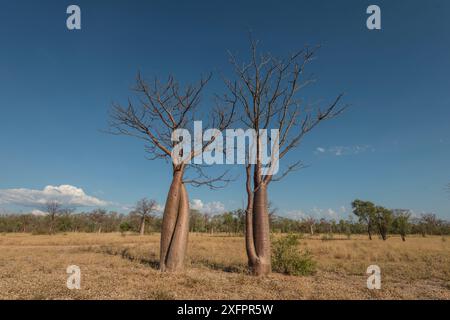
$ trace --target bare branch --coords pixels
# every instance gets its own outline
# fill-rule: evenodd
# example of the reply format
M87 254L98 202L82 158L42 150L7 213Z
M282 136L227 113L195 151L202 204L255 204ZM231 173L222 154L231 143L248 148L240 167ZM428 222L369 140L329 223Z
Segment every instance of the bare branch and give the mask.
M284 157L289 151L299 146L304 136L317 126L320 122L339 116L348 106L341 106L341 101L343 94L338 95L329 106L323 109L319 107L312 108L304 103L300 95L300 91L315 81L313 77L305 74L306 66L314 60L319 47L306 47L295 52L286 58L279 59L269 54L258 55L258 42L253 40L250 35L250 51L249 62L239 62L235 56L229 52L229 58L237 80L224 80L230 96L234 98L240 111L241 122L248 127L256 130L259 140L259 129L275 128L279 130L280 159ZM277 181L296 169L302 166L300 160L292 165L277 179L273 179L266 176L263 182ZM256 175L261 172L260 168L261 164L258 160L254 170Z
M190 166L190 168L194 168L197 173L197 176L193 178L188 178L183 180L184 184L189 184L196 187L206 186L213 190L225 188L228 184L237 178L228 178L229 170L228 170L217 176L213 177L207 175L203 169L203 167L199 165L194 166Z

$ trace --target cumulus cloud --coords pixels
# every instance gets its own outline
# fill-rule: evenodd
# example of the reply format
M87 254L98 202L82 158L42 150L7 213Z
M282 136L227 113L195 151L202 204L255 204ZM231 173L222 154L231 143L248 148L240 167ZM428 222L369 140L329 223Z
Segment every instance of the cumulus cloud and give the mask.
M338 214L333 209L329 208L327 211L327 216L332 219L338 219Z
M49 185L42 190L28 189L24 188L12 189L6 189L0 190L0 204L10 204L31 207L39 207L45 205L46 202L51 201L58 201L63 205L79 207L87 206L98 207L102 207L108 205L108 202L86 194L82 189L74 186L68 185L53 186Z
M375 149L369 145L356 145L354 146L334 146L327 148L321 147L317 147L315 151L315 154L324 154L326 153L337 156L354 155L369 151L375 152Z
M286 216L288 218L300 220L308 217L308 216L304 211L300 209L301 210L292 210L288 211L283 215Z
M164 211L164 205L158 204L156 204L156 206L155 211L160 213Z
M303 209L285 211L282 215L288 218L300 220L310 218L320 219L323 218L328 219L339 220L343 212L343 207L337 210L330 208L321 208L314 206L312 209L304 211Z
M225 207L223 203L216 201L205 203L202 200L198 199L192 199L190 205L191 209L200 211L201 213L212 214L212 215L216 214L220 214L224 212L225 211Z
M35 216L44 216L48 214L49 213L39 210L35 209L31 211L31 214Z
M317 217L321 217L323 214L324 210L317 207L313 207L312 211L313 215Z

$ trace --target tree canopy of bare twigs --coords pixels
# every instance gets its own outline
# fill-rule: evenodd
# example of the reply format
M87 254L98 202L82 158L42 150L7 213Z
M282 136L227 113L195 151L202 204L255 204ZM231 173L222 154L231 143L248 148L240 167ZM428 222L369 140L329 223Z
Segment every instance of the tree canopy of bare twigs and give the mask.
M306 47L284 58L278 58L270 54L260 54L258 50L258 41L250 40L250 57L249 62L239 62L235 55L230 53L230 62L233 68L235 77L231 80L225 80L231 100L237 101L237 107L241 122L247 127L256 130L256 164L247 163L246 168L247 180L246 184L247 194L246 244L250 268L255 274L263 275L271 272L267 187L270 182L280 180L291 172L304 166L300 160L287 165L283 172L275 176L270 172L264 175L262 169L262 161L260 153L261 144L260 129L266 129L275 128L279 130L279 158L280 164L290 151L300 146L305 136L322 122L340 115L347 108L340 103L344 94L338 94L329 104L324 107L308 104L300 94L303 88L314 82L313 78L305 73L306 66L315 58L318 47L311 48Z
M156 201L152 199L150 200L146 198L143 198L137 202L136 206L133 212L134 213L139 215L141 219L140 224L140 234L144 236L145 230L145 223L150 217L152 213L156 210L157 206L157 205Z
M165 205L161 235L161 244L160 267L162 271L166 270L170 271L182 269L187 240L188 228L189 203L185 184L189 183L195 186L207 185L212 188L223 186L230 180L224 174L214 177L209 176L201 165L188 162L199 154L195 148L188 154L183 154L184 150L180 149L181 162L172 161L172 152L177 142L172 140L172 135L176 129L191 129L195 120L204 120L199 113L202 94L207 84L211 78L211 74L201 78L197 83L182 87L173 76L169 76L166 81L161 81L157 78L150 82L145 81L138 73L134 90L136 97L135 101L130 99L125 106L114 104L110 116L110 133L132 136L143 140L150 160L165 159L172 164L172 181ZM216 104L213 112L208 112L210 116L210 126L221 131L229 126L233 118L235 103L228 101ZM185 179L186 168L194 168L193 172L198 175ZM202 143L200 153L204 152L213 141L215 137L208 141Z

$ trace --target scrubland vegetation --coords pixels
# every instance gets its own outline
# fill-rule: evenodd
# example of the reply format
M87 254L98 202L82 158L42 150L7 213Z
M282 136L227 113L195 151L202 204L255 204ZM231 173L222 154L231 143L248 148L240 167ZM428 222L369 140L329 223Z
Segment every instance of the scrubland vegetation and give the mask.
M366 235L352 235L350 239L345 235L336 234L324 240L322 234L297 234L295 239L281 245L288 248L287 254L300 255L303 259L305 252L309 253L305 261L314 262L313 271L297 276L287 274L276 264L278 243L286 239L286 235L272 233L274 273L265 277L254 277L248 273L244 237L216 232L212 234L194 232L190 234L185 271L175 273L166 273L158 271L159 257L159 233L147 234L139 237L138 232L88 233L77 232L48 235L34 235L23 233L0 234L0 299L7 299L450 299L450 237L411 235L404 243L399 236L390 236L386 242L375 236L371 242ZM81 290L69 290L66 286L66 267L74 264L81 268ZM366 270L372 263L381 267L382 290L368 290ZM296 250L292 252L292 241ZM282 247L279 252L286 254Z
M129 214L121 214L98 209L88 212L74 213L64 210L53 216L38 216L30 214L8 214L0 215L0 232L6 233L13 232L23 232L35 234L48 234L54 232L84 232L88 233L95 232L105 233L112 232L134 232L138 233L141 231L142 215L134 211ZM333 234L343 235L350 237L354 234L362 234L367 233L368 225L362 221L351 219L330 220L309 218L299 219L292 219L271 214L270 219L271 233L289 233L322 234L324 238ZM202 214L195 210L190 210L189 232L210 233L223 233L243 235L245 226L245 210L237 210L215 215ZM450 235L450 223L437 217L433 214L424 214L419 217L399 221L393 218L388 227L387 234L409 234L426 236L431 235ZM144 233L160 232L162 221L161 215L153 213L145 216ZM375 228L374 234L378 233Z
M160 231L162 224L162 216L154 212L155 202L141 200L133 211L126 215L99 209L88 212L75 213L69 210L57 210L46 215L8 214L0 216L0 298L5 299L400 299L450 299L450 224L429 213L413 219L406 210L391 210L358 200L353 203L355 218L337 220L306 218L298 220L277 216L273 210L270 216L272 274L257 278L249 268L245 242L245 210L237 210L213 216L191 210L189 217L189 238L185 269L166 273L160 271ZM73 291L66 288L66 267L77 264L82 270L82 289ZM380 266L382 273L382 290L367 290L367 267L374 264Z

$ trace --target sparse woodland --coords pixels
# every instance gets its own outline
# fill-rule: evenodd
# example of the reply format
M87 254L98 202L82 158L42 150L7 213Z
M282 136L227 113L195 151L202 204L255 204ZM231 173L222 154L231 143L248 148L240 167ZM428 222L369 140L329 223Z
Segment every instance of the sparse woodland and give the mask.
M165 159L167 176L171 178L164 209L158 213L156 200L142 199L128 215L98 209L88 212L75 212L52 200L44 208L47 215L17 214L4 214L0 216L0 233L56 234L72 232L101 234L119 232L123 235L136 234L159 234L160 239L158 267L160 271L183 271L189 242L188 232L214 235L243 236L242 245L246 250L248 272L262 277L274 271L299 275L312 273L315 264L308 252L298 253L298 239L305 236L332 241L337 234L341 240L350 240L352 236L366 234L369 241L376 237L388 242L390 235L399 235L404 243L412 233L421 236L450 234L450 222L439 219L435 214L424 214L414 218L409 210L389 209L371 202L356 199L352 203L353 215L347 219L336 220L307 217L297 220L278 215L270 207L269 188L277 188L275 183L294 171L305 167L300 159L292 158L293 150L300 147L307 136L320 128L323 122L336 118L346 110L342 93L330 93L332 98L322 105L309 104L303 96L303 89L316 81L306 70L319 49L306 47L282 58L259 52L258 42L250 39L249 58L241 60L230 53L231 77L223 79L224 94L214 94L214 108L205 115L200 107L212 75L201 76L198 80L183 86L170 74L166 80L155 78L148 80L138 74L132 95L125 104L113 103L109 116L110 134L124 135L140 139L149 160ZM255 131L255 162L250 161L250 151L245 149L245 162L241 167L245 177L246 203L245 208L213 215L204 214L190 208L189 186L216 188L233 187L227 171L210 175L203 165L190 161L206 152L215 144L216 134L206 141L202 139L199 147L187 150L178 147L172 136L179 129L192 129L196 120L202 120L207 128L215 128L218 135L228 129L250 129ZM273 128L278 130L276 148L279 154L280 172L275 175L263 165L263 150L266 137L260 131ZM274 242L274 234L290 234ZM271 165L274 165L274 148L271 143Z
M120 214L99 209L93 211L76 213L63 212L56 215L53 222L50 216L38 216L26 213L18 214L13 213L0 215L0 233L14 232L38 234L48 234L54 231L54 233L69 232L106 233L116 232L140 234L141 230L142 215L132 211L128 214ZM311 226L313 226L314 234L329 235L337 234L347 236L367 234L367 224L358 220L357 216L353 219L332 220L307 218L298 220L274 215L270 215L270 229L272 233L294 233L306 235L311 235ZM190 211L189 232L200 233L234 235L243 235L245 231L245 210L237 210L215 215L203 214L195 210ZM417 218L410 218L407 223L405 236L412 235L426 236L431 235L450 235L450 222L438 218L433 214L424 214ZM162 219L161 214L154 212L147 216L144 230L145 234L159 233L162 225ZM401 235L405 228L394 220L389 228L388 235ZM378 236L377 230L371 236Z

